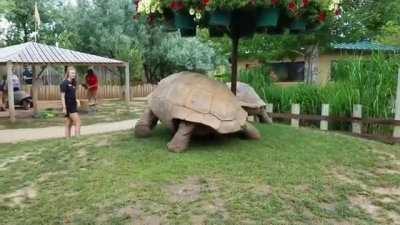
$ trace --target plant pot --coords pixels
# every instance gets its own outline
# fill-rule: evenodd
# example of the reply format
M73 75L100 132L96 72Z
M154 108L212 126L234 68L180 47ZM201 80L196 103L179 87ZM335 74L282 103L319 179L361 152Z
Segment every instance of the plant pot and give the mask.
M306 31L306 22L303 20L296 20L292 22L290 26L290 29L292 33L302 33Z
M210 13L209 24L211 26L223 26L225 27L230 26L232 18L232 13L229 11L223 11L217 10Z
M192 29L180 29L180 31L181 37L192 37L196 36L196 28Z
M212 37L223 37L225 32L224 33L225 29L218 27L209 27L209 36Z
M256 26L259 28L262 27L277 27L279 18L280 12L278 8L269 8L267 9L261 9L258 13L258 17Z
M196 24L193 17L191 16L186 12L175 12L174 15L174 23L176 28L181 29L192 29L196 28Z

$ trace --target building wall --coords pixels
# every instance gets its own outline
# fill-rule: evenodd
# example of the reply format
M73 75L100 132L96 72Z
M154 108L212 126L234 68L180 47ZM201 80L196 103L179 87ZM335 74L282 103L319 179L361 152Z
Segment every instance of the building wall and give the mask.
M332 62L339 60L353 58L357 58L361 57L363 58L371 56L368 54L362 55L343 52L343 53L337 52L339 53L329 53L321 54L319 58L319 73L317 81L317 85L323 86L327 84L330 80L331 76L331 72ZM238 65L239 69L245 69L248 64L250 68L253 67L259 66L262 64L257 60L239 60ZM278 82L277 84L284 86L290 86L297 85L303 82ZM293 62L304 62L304 57L297 57ZM292 62L292 61L288 59L277 61L271 61L271 63L282 62Z

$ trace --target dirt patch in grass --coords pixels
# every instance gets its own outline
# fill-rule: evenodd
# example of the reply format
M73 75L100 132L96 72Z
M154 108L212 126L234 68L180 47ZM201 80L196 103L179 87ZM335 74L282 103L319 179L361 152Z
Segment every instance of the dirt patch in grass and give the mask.
M144 210L140 203L138 203L138 204L126 207L119 210L118 211L118 215L126 219L130 219L132 222L132 224L139 225L158 225L165 224L165 218L159 215L149 213Z
M365 196L359 195L355 196L353 196L349 198L351 204L356 207L360 208L366 212L370 215L376 218L378 216L379 212L382 209L378 206L374 205L370 199Z
M189 202L193 202L199 199L200 197L202 187L200 181L201 180L197 177L189 177L189 178L185 180L182 184L175 184L169 185L165 188L171 202L183 202L187 203Z
M28 157L32 155L32 153L25 153L27 154L20 155L13 157L8 158L1 161L0 164L0 171L6 170L10 164L11 164L15 163L19 161L23 161L27 159Z
M0 195L0 203L4 204L5 206L12 207L23 207L25 202L36 198L37 196L37 192L36 188L32 185L25 187L15 191L16 192L9 193L4 195Z
M271 186L267 185L258 185L254 187L253 191L257 194L263 195L266 196L271 195L273 190Z
M195 215L191 216L190 220L192 225L204 225L206 224L207 216L205 215Z
M400 175L400 171L395 170L391 169L387 169L379 168L381 169L377 169L376 172L378 174L383 175L387 174L392 175Z
M400 188L388 187L382 188L384 187L378 187L380 188L376 188L372 191L375 193L381 195L396 196L400 196Z
M110 146L112 142L111 140L107 139L102 139L96 143L95 146L96 147L103 147Z
M349 175L346 174L343 169L336 169L330 173L335 177L335 178L344 183L349 184L360 186L362 189L367 190L368 188L366 184L359 180L354 178Z
M391 224L396 225L400 225L400 215L397 213L392 211L388 213L388 217L391 221Z

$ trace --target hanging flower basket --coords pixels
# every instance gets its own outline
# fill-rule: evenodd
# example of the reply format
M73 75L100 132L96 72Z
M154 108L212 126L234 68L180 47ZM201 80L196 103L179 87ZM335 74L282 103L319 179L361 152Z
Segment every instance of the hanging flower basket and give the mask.
M304 20L298 19L299 20L295 20L291 23L290 28L291 33L302 33L306 31L306 22Z
M222 26L226 27L230 26L231 22L232 15L231 11L225 11L217 10L210 13L209 24L211 26Z
M259 28L262 27L275 27L279 24L278 23L280 12L278 8L270 8L266 9L260 9L258 13L258 17L256 26Z
M193 17L186 12L182 11L178 11L174 13L174 19L175 27L179 29L190 29L188 30L194 29L196 28L196 24Z

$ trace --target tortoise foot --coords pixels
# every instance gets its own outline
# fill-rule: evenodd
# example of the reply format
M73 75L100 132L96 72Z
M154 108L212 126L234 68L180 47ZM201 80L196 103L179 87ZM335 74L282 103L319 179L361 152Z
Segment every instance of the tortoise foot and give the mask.
M246 123L246 125L243 129L243 132L246 138L252 140L259 140L261 139L261 135L259 131L251 124L250 123Z
M168 149L172 152L176 153L180 153L187 149L188 145L189 145L190 139L194 130L195 126L194 124L183 121L180 121L178 129L173 138L167 145Z

